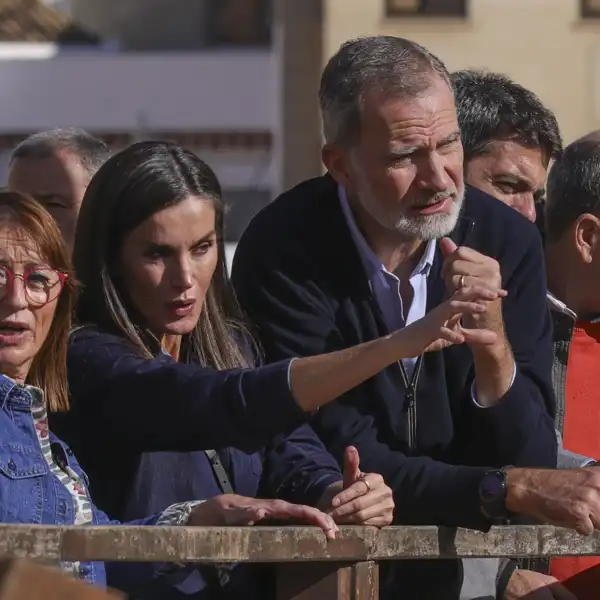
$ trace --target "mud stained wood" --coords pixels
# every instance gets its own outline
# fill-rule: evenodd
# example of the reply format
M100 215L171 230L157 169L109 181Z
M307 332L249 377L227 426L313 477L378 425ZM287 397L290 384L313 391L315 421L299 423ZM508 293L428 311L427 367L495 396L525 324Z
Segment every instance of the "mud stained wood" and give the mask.
M281 564L277 566L277 600L318 600L322 599L341 600L351 600L351 596L346 595L349 589L343 580L346 573L350 567L336 563L299 563L297 564Z
M354 588L354 595L349 597L353 600L379 600L379 568L378 563L370 560L365 562L355 563L351 568L352 584Z
M65 560L105 560L181 562L343 562L347 563L418 558L488 557L500 556L521 557L533 556L600 555L600 532L586 538L566 529L532 525L495 527L486 533L471 530L429 527L392 527L379 530L367 527L342 527L337 539L328 542L320 529L309 527L210 527L202 528L180 527L135 527L119 526L97 527L70 527L15 525L0 525L0 558L25 557L54 561Z
M356 563L351 565L336 563L317 563L283 564L277 566L277 600L375 600L379 600L379 589L378 566L374 561Z

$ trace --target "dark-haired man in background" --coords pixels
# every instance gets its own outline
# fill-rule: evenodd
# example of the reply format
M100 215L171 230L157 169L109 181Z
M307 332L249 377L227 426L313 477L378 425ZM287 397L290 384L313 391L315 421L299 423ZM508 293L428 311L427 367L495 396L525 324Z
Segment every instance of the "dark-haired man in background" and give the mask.
M558 123L554 115L534 93L501 74L483 71L463 70L451 74L464 152L464 165L466 182L490 194L518 211L530 220L536 222L537 208L543 205L547 172L551 160L560 154L562 146Z
M67 245L72 248L74 243L75 229L82 200L90 180L110 154L107 144L78 127L44 131L33 134L21 142L13 151L10 158L8 177L8 190L30 194L43 205L57 221Z
M582 142L600 142L600 132L593 132L585 136L568 148L566 160L561 159L561 139L556 119L535 94L501 74L467 70L451 74L465 152L465 178L471 184L487 191L531 220L535 219L541 232L545 231L543 203L548 166L551 160L558 160L553 175L552 239L548 244L549 254L554 254L557 223L555 215L564 210L567 194L557 194L556 190L564 187L568 178L572 186L571 192L581 199L582 189L572 185L576 175L569 175L569 170L586 167L585 161L572 159L574 153L581 159ZM590 451L589 456L600 456L581 436L575 443L571 432L566 449L562 441L567 393L566 386L567 360L573 371L575 362L581 362L575 350L569 361L569 349L573 335L576 316L551 294L548 295L554 326L554 350L553 383L558 402L556 424L559 439L558 468L576 468L592 464L594 460L579 452ZM594 559L586 558L554 561L554 573L562 580L567 579L567 572L573 573L576 565L595 565ZM549 256L546 261L550 279L555 283L562 278L564 259ZM548 572L548 561L542 559L521 561L526 567ZM576 418L577 400L570 400L570 419ZM588 421L586 411L578 414ZM573 585L585 579L579 575ZM592 157L586 152L588 161Z
M562 151L562 143L557 121L553 113L543 105L535 94L501 74L481 71L464 70L453 73L451 77L453 84L458 117L465 153L465 178L468 183L483 190L516 210L531 220L536 220L539 230L544 230L544 217L543 204L548 167L551 160L557 159ZM566 450L559 446L558 467L565 468L583 466L593 460ZM592 132L578 141L600 142L600 132ZM559 410L558 432L562 433ZM554 389L559 396L560 390Z

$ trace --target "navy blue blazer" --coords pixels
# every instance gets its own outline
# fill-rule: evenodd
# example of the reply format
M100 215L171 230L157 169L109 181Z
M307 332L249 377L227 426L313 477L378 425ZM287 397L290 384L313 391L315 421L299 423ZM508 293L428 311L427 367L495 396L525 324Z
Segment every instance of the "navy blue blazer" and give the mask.
M71 409L68 413L52 415L51 426L71 444L90 480L90 490L95 502L114 518L130 520L162 510L173 503L210 498L222 493L204 450L218 448L236 494L252 497L275 497L298 503L315 505L329 485L342 479L338 465L308 425L297 425L305 417L295 404L288 387L286 362L274 367L223 372L194 365L179 364L166 354L151 360L139 358L131 345L121 338L86 326L72 334L68 354L68 368ZM130 566L108 566L109 585L132 590ZM239 586L246 595L250 593L247 582ZM148 575L141 573L133 579L142 581Z
M478 485L487 468L507 465L555 467L557 451L553 420L555 404L551 381L552 348L551 323L545 301L546 283L541 241L535 226L507 206L474 188L468 188L461 216L452 236L457 245L466 245L499 261L507 297L503 302L504 324L518 365L514 385L498 405L484 410L475 406L471 397L474 368L472 353L465 344L425 355L414 402L416 417L416 442L409 445L407 407L400 371L396 364L321 409L311 422L326 446L341 461L344 448L351 443L359 449L363 470L381 473L396 495L395 523L404 524L434 524L485 529L489 526L480 512ZM307 356L333 351L373 339L388 333L369 286L367 276L341 209L335 181L328 175L299 184L262 210L249 225L236 248L232 276L238 299L253 324L268 361L276 361L294 356ZM428 598L428 588L439 586L430 596L443 598L450 581L460 579L459 566L437 563L424 565L424 576L415 583L418 598ZM438 247L428 281L428 311L449 296L441 275L443 257ZM418 570L413 564L406 570L406 591Z

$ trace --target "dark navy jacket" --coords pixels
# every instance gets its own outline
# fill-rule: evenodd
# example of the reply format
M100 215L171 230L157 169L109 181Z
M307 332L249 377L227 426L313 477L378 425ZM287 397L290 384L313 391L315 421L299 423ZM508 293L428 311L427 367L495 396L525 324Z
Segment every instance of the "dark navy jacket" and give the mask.
M51 472L38 440L32 416L32 397L25 387L0 374L0 523L51 525L74 525L74 509L73 498L62 482ZM88 480L70 449L50 431L50 441L54 452L59 452L66 463L84 482ZM106 582L104 563L82 563L80 570L82 578L89 583L103 586ZM92 503L93 525L116 524ZM136 524L154 524L156 516L138 520Z
M88 475L95 500L111 517L128 519L161 510L174 503L213 497L222 493L203 449L219 449L236 493L240 495L278 497L292 502L315 505L329 484L342 480L337 464L308 425L298 426L306 417L293 400L287 381L288 361L262 368L222 372L193 365L178 364L166 354L152 360L140 359L130 344L119 337L90 328L81 328L72 335L67 358L72 410L65 416L55 416L53 424L72 445ZM128 588L128 574L123 566L116 581L109 570L109 584Z
M476 408L470 395L474 374L472 354L467 346L454 346L425 356L416 394L416 443L409 448L407 409L399 368L395 364L318 412L312 424L329 450L341 461L343 450L350 443L359 449L363 470L381 473L395 492L397 524L431 524L487 528L479 508L478 485L487 467L506 465L555 467L557 450L553 422L555 404L550 377L552 360L551 323L545 302L546 283L541 242L534 225L500 202L470 187L452 239L499 260L508 297L503 301L504 322L517 364L516 380L504 399L493 408ZM255 326L268 361L333 351L385 335L387 331L368 284L366 273L342 212L335 181L328 175L302 183L277 199L255 217L238 243L233 266L233 283L242 306ZM421 578L416 564L406 568L405 589L419 590L418 598L444 598L452 581L456 592L461 576L458 562L426 564ZM428 311L448 297L441 273L443 258L438 247L428 281Z

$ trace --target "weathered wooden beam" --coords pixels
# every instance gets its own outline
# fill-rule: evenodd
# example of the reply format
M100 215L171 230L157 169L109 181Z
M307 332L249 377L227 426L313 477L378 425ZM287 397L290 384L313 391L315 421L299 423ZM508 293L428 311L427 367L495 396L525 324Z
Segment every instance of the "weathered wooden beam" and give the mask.
M141 526L91 527L16 526L0 525L0 557L13 555L33 557L46 557L50 560L116 560L170 562L278 562L336 560L351 562L367 560L371 549L375 548L378 530L374 528L346 527L336 540L328 542L320 529L312 527L213 527L201 528L179 527L145 527Z
M287 563L277 565L277 600L320 600L324 598L335 600L379 600L379 576L378 563L371 561L349 565L332 562L308 563Z
M320 563L286 563L277 565L276 569L277 575L277 600L318 600L324 598L334 600L351 600L351 596L345 596L349 587L345 581L348 577L347 572L350 567L333 562L322 562Z
M583 537L570 530L548 526L531 525L496 527L485 533L470 530L429 527L391 527L380 530L367 527L342 527L336 540L328 541L319 529L308 527L208 527L204 528L176 527L169 528L116 526L104 527L69 527L14 525L0 525L0 557L26 557L50 560L110 560L176 562L314 562L318 561L353 562L400 559L505 556L600 555L600 532L590 537Z
M377 562L373 561L354 563L349 569L348 579L350 584L350 591L349 600L379 600L379 566Z
M419 558L488 557L538 557L580 555L600 555L600 531L589 537L579 535L573 530L546 525L493 526L488 533L461 528L425 527L392 527L379 530L376 551L369 557L377 560Z

